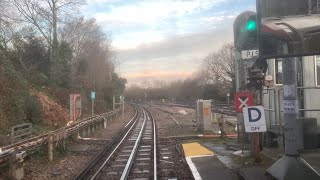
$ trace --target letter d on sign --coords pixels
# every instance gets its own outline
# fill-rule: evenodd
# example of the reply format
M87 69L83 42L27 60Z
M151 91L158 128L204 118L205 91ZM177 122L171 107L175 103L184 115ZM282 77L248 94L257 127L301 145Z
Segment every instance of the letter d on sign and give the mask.
M255 122L261 119L261 112L258 108L252 107L253 108L248 107L247 111L248 109L249 122Z
M265 113L263 106L252 106L248 107L244 107L243 110L244 123L245 127L245 132L266 132L266 128Z

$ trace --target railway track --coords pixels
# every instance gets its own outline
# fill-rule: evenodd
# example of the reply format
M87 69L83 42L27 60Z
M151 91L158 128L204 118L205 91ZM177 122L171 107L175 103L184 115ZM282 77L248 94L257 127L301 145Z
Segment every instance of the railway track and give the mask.
M214 107L210 109L214 112L223 114L232 116L236 116L236 113L234 108L233 105L229 104L215 104L215 107ZM175 104L161 103L155 103L158 105L174 106L178 107L182 107L196 109L196 106L194 105Z
M141 106L133 105L136 110L136 112L134 116L126 126L123 132L108 145L104 149L102 152L97 155L75 179L147 179L157 179L157 155L155 123L151 113Z

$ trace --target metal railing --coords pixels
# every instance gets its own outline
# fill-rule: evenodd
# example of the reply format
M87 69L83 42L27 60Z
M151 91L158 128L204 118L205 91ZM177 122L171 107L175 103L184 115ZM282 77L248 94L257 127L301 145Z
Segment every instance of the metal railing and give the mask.
M59 140L60 138L64 138L69 136L75 132L76 131L84 127L92 124L98 121L106 120L109 117L117 115L117 113L121 112L122 109L118 108L120 109L113 110L109 112L98 115L97 115L83 119L74 123L69 126L65 126L59 129L33 137L30 138L23 141L8 145L0 148L2 152L0 155L0 160L8 155L12 152L18 150L25 150L35 146L41 145L49 141L48 140L49 135L52 135L54 140Z
M271 100L269 99L269 107L265 107L265 111L269 112L269 129L272 128L278 128L278 133L282 135L282 129L284 124L282 114L284 111L281 107L281 97L283 93L283 86L275 86L272 88L263 89L269 94L269 97L273 97L273 103L270 103ZM303 91L302 98L306 98L306 90L320 90L320 87L316 86L307 86L303 87L299 86L301 87L297 87L297 94L301 94L301 91ZM302 113L303 112L315 112L319 111L320 113L320 107L313 107L311 108L300 108L297 110L301 113L299 113L299 117L302 117L307 116ZM270 95L270 92L273 92L273 95ZM271 120L271 118L272 117L275 119ZM301 96L300 99L301 101ZM309 103L311 102L306 102Z

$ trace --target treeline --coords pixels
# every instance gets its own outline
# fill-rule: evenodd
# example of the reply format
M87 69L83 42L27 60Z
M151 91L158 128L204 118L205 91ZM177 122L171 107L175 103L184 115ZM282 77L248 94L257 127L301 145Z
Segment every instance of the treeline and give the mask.
M95 19L86 19L79 12L79 8L85 5L85 0L0 0L0 93L1 97L0 108L0 122L6 121L8 124L15 124L14 121L32 120L41 113L36 112L38 107L38 103L35 97L31 96L30 90L44 91L50 96L58 100L59 103L68 108L69 93L82 93L83 107L84 113L90 112L90 91L96 91L97 112L106 110L111 104L113 95L118 96L122 94L125 88L126 79L119 77L114 70L114 51L111 46L111 39L110 35L105 33L100 26L96 23Z
M209 54L202 60L202 64L195 75L191 78L184 80L169 82L157 80L150 82L144 82L144 87L134 85L126 89L126 93L127 99L134 101L152 101L150 100L161 101L164 99L170 102L192 103L197 99L213 99L220 102L227 100L227 93L233 94L235 91L235 65L234 48L231 43L227 43L218 50Z

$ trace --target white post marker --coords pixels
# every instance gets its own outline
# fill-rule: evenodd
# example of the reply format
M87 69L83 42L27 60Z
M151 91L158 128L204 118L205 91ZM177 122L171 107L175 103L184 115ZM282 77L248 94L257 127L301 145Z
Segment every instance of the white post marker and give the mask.
M264 108L263 106L252 106L248 107L244 107L243 110L244 122L245 128L245 132L266 132L266 124Z
M91 94L92 108L92 117L94 114L94 103L96 94L95 91L92 91Z

